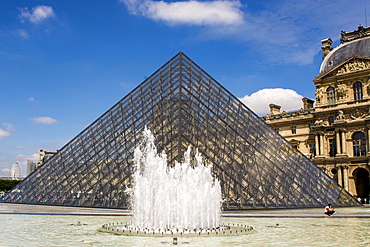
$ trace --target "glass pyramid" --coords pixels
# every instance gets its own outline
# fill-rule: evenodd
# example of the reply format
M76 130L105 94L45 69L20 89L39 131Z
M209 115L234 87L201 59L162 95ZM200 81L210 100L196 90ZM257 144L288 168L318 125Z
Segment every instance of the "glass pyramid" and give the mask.
M147 125L156 138L156 144L159 151L163 150L167 153L169 165L180 160L189 145L198 149L208 163L213 165L214 172L221 182L224 209L275 208L310 207L321 207L328 203L344 206L358 205L354 199L313 163L298 151L235 97L184 54L180 52L67 144L51 158L1 199L5 202L54 205L94 207L125 208L129 206L129 193L133 163L133 152L140 140L142 130Z

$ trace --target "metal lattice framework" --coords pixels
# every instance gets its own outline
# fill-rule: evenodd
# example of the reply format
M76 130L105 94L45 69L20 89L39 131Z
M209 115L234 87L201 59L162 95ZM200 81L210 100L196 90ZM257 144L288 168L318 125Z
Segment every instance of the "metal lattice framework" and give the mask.
M165 150L170 164L180 160L189 145L198 148L207 162L213 164L214 173L221 181L225 209L308 207L321 206L329 202L338 205L357 205L356 201L313 163L300 153L234 96L186 56L180 52L66 145L62 149L3 198L6 202L39 204L123 208L128 206L127 190L131 181L133 152L140 140L140 134L146 124L156 137L158 150Z

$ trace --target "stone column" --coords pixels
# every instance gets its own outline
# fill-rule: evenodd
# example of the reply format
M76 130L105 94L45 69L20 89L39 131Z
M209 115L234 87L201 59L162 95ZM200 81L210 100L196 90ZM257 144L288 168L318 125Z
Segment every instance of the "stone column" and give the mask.
M342 154L346 154L346 144L345 131L343 130L341 131L341 135L342 139L341 137L342 145Z
M340 134L338 129L336 132L336 144L337 154L342 154L342 151L340 139Z
M349 182L348 171L349 167L346 165L344 166L343 167L343 174L344 186L343 184L344 189L348 191L349 185L348 180Z
M341 166L337 166L338 181L338 184L343 187L342 180L342 175L343 177L342 171L342 167Z
M324 155L324 135L322 134L320 134L320 155Z

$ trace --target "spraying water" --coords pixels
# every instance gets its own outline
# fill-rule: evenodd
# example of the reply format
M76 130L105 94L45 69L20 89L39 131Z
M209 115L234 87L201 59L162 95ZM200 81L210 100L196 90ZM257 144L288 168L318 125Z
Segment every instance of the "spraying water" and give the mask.
M220 223L221 205L221 195L220 182L212 176L210 165L203 164L201 154L197 152L191 160L191 150L189 146L184 156L184 163L176 163L173 168L168 168L167 157L165 153L158 154L154 141L154 137L150 131L146 127L143 132L143 141L134 151L135 162L134 183L132 204L133 212L132 226L143 229L146 228L160 231L163 229L202 229L219 227Z

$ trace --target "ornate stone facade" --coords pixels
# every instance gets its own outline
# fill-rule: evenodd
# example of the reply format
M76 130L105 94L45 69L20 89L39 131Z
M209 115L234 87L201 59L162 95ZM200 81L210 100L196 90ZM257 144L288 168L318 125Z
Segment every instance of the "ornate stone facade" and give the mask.
M370 28L364 28L360 26L358 31L350 32L342 32L341 45L334 49L331 46L331 39L322 40L323 62L320 73L313 81L316 88L316 104L313 108L313 101L303 98L304 107L298 111L290 112L275 112L280 106L273 105L271 112L262 118L291 143L295 147L313 161L340 185L355 196L369 199L369 190L370 127L370 57L369 53L370 35Z

